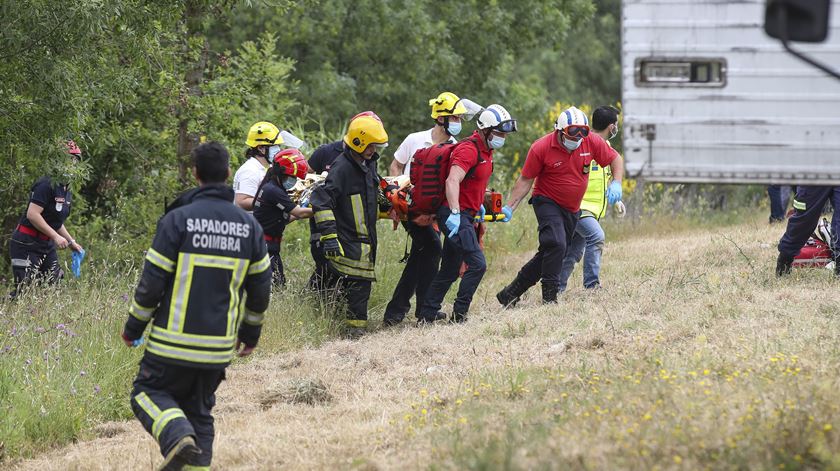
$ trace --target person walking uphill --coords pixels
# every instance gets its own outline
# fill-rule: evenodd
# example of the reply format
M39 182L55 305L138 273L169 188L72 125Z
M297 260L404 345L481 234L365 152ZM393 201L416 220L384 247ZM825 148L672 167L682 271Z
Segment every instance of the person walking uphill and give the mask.
M580 216L573 237L563 260L559 283L559 292L565 291L570 276L576 263L583 259L583 283L585 289L600 288L600 275L601 257L606 235L598 221L605 215L609 200L607 195L612 175L611 166L602 167L594 160L590 165L587 188L580 205ZM601 106L592 113L592 132L600 136L609 144L609 140L617 135L619 110L611 106ZM613 197L613 204L617 201Z
M40 178L31 187L28 205L12 235L10 243L10 256L15 286L9 297L14 299L23 287L37 278L43 278L52 284L63 278L64 271L60 268L56 249L69 248L76 253L83 254L84 250L71 236L64 224L70 213L72 201L71 182L77 176L81 151L74 141L67 141L67 154L57 158L50 163L53 168L48 175Z
M146 257L144 268L121 337L128 347L143 343L143 333L148 323L152 324L145 350L131 394L131 407L136 417L158 443L165 458L160 470L178 470L187 465L209 469L213 455L214 422L211 412L215 404L215 391L225 376L225 369L235 354L246 357L257 347L265 312L268 306L271 286L270 264L261 227L252 216L232 204L233 190L224 184L229 175L229 153L221 144L213 142L200 145L193 150L193 173L201 186L185 198L178 207L165 214L158 223L157 232Z
M501 105L492 104L479 114L477 120L477 129L471 137L461 143L452 151L450 159L451 164L445 186L445 200L437 212L437 220L445 222L443 251L440 269L431 284L418 317L418 324L429 323L446 319L446 314L440 311L444 297L458 277L462 262L466 262L468 267L462 278L454 304L451 321L460 323L466 321L471 301L486 270L486 261L478 240L473 221L483 204L486 187L493 170L493 151L502 147L508 134L517 131L517 123Z
M434 225L420 225L408 220L403 224L411 240L411 248L404 268L390 301L386 307L384 321L386 325L396 325L402 322L411 307L411 297L416 294L416 315L419 320L419 311L432 280L438 271L442 247L439 232ZM435 123L431 129L409 134L396 151L390 169L392 175L409 174L411 160L417 150L444 143L456 143L455 136L460 133L462 125L461 116L467 113L467 109L461 102L461 98L450 92L443 92L437 97L430 100L431 116Z
M590 165L593 160L602 166L611 165L614 179L607 188L608 202L613 203L621 199L621 181L623 177L623 165L617 153L599 136L590 133L589 123L585 114L575 107L571 107L560 114L555 124L555 130L534 142L529 150L521 175L515 183L507 206L502 209L507 221L534 185L534 193L529 202L533 204L538 224L539 249L537 253L519 272L513 282L497 294L497 298L503 306L513 305L532 286L542 279L542 303L556 303L559 287L559 278L563 259L574 234L579 215L580 204L587 188Z
M378 197L380 181L376 168L379 152L387 146L388 136L382 123L375 115L364 114L356 116L349 124L344 138L345 148L332 164L325 182L314 190L310 200L322 253L327 262L323 270L322 294L331 291L340 292L347 304L346 334L351 338L358 338L366 332L368 320L368 304L372 283L375 279L374 267L376 258L377 244L376 224L379 210Z

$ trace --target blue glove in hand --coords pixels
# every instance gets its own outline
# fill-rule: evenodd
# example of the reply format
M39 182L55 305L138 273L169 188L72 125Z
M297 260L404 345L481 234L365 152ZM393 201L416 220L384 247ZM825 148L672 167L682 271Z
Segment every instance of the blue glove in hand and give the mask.
M512 217L513 211L509 206L505 205L502 209L501 211L505 216L503 220L502 218L502 222L508 222L510 221Z
M451 213L445 222L445 226L450 230L448 237L451 238L458 232L460 225L461 219L459 214Z
M308 197L303 197L299 202L299 206L303 208L305 208L309 207L310 202Z
M480 222L484 222L484 218L486 214L486 209L483 204L482 204L476 217L479 223Z
M144 344L145 342L145 337L139 337L141 338L132 341L132 347L135 348L140 346Z
M608 204L612 205L619 201L621 201L622 197L622 187L620 182L613 180L609 185L607 190L607 194Z
M71 255L71 270L73 274L76 278L79 278L81 273L81 264L85 257L86 253L84 250L78 251L80 252L73 251Z

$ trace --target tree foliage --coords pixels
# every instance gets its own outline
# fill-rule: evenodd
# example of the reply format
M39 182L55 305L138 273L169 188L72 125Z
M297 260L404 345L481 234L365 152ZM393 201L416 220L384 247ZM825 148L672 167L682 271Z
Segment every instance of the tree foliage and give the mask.
M86 239L110 242L105 246L142 250L166 200L189 183L185 175L187 151L202 139L221 140L236 158L242 157L246 129L257 120L270 120L284 128L291 128L314 146L338 136L348 116L370 108L382 116L395 147L408 133L431 126L427 101L445 89L483 104L500 103L523 123L541 120L554 102L618 100L617 0L549 0L439 2L399 0L211 1L69 0L56 9L55 2L10 0L0 3L4 26L0 32L0 170L6 178L0 208L4 233L9 234L26 203L29 186L47 169L49 160L63 157L62 141L71 138L79 142L91 170L70 222ZM509 140L499 157L500 175L512 174L513 156L527 151L526 132Z

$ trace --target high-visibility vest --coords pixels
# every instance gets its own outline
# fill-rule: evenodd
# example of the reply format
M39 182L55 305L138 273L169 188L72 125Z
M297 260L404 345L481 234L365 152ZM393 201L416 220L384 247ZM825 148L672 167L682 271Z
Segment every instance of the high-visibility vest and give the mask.
M607 205L606 192L612 175L610 167L605 168L600 166L597 162L593 160L590 165L589 180L588 185L581 204L581 217L594 217L598 220L605 215Z

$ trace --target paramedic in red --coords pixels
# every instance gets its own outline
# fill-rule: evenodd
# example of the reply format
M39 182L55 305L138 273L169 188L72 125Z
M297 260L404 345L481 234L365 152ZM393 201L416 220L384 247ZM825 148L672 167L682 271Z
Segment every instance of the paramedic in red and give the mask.
M617 153L597 134L589 132L588 118L581 110L572 107L561 113L555 125L555 130L534 142L529 151L520 176L515 184L507 206L503 208L507 221L534 184L533 197L528 201L533 205L538 223L538 252L520 271L512 283L496 295L499 300L505 306L512 304L533 285L542 279L542 293L543 303L556 303L559 287L559 277L566 250L572 239L578 219L581 202L587 188L589 167L593 160L602 166L611 166L616 184L607 189L609 200L620 200L623 163Z
M437 211L437 220L439 225L443 222L446 227L440 227L445 237L441 259L441 265L428 290L423 306L417 314L419 325L446 319L446 314L440 311L444 297L458 276L463 261L468 267L462 278L454 304L451 322L464 323L474 294L486 270L486 261L478 241L476 229L473 222L483 205L486 187L493 170L492 156L494 150L502 147L508 134L517 130L516 122L501 105L494 104L489 106L480 113L477 119L478 128L471 137L457 146L451 153L451 165L445 186L446 197L444 203Z

